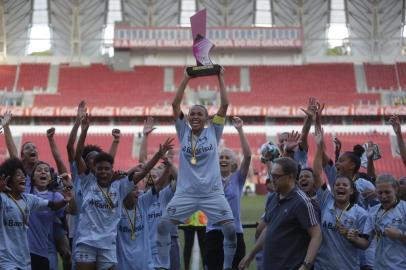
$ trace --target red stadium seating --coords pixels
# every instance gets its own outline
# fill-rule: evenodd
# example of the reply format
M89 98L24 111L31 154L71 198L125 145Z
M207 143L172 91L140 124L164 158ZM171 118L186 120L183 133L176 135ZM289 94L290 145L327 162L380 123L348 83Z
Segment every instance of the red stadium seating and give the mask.
M281 106L285 105L296 106L303 106L307 101L308 97L312 96L330 105L345 105L363 103L379 103L379 95L369 94L358 94L356 91L354 69L352 64L309 64L311 65L291 66L258 66L250 68L251 84L252 91L248 93L230 93L232 104L245 105L270 105Z
M365 76L368 89L391 89L398 90L398 85L396 75L396 69L394 65L374 64L365 63L364 66Z
M13 88L15 80L16 72L17 67L14 65L0 65L0 90L4 90L11 91Z
M87 99L95 106L145 106L158 104L162 105L166 101L172 99L173 93L163 93L163 68L159 67L138 67L131 71L126 71L114 72L105 65L95 64L88 67L76 67L60 66L58 95L46 95L36 96L35 105L40 106L45 106L51 104L58 106L75 106L83 99Z
M312 64L297 66L255 66L250 68L251 92L229 92L231 104L239 106L250 106L254 105L263 106L271 105L280 106L301 106L307 103L308 96L313 96L331 105L369 104L379 104L380 100L379 94L360 94L356 92L354 69L352 64ZM173 93L164 92L164 67L150 66L135 67L133 71L114 71L105 65L95 64L85 67L73 67L60 65L58 94L36 95L34 105L39 106L75 106L83 99L87 99L95 106L147 106L168 104L173 97ZM225 79L227 89L240 89L240 67L226 67ZM218 89L218 82L216 77L193 78L188 85L194 89ZM174 88L178 85L183 75L183 67L174 67Z
M396 65L398 74L400 87L405 91L406 91L406 63L397 63Z
M41 88L46 90L47 86L50 66L49 64L21 64L19 74L17 85L17 89L20 90L30 91L36 88Z

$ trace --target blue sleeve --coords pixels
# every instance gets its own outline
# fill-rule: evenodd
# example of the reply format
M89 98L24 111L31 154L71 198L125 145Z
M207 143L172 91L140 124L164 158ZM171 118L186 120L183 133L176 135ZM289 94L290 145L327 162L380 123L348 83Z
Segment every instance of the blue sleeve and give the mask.
M333 189L335 183L337 172L337 171L334 165L327 164L324 168L324 171L327 177L328 183L331 189Z
M224 126L224 125L219 124L211 123L209 128L211 128L213 130L214 134L216 136L216 140L218 144L220 140L223 132Z
M236 173L236 177L238 182L238 186L241 191L242 191L246 181L246 178L243 178L240 170L239 169Z
M65 208L66 210L67 205L57 210L55 213L57 217L63 217L65 213ZM54 201L60 201L64 199L63 195L61 193L57 192L55 192Z
M273 201L275 196L277 196L277 194L275 193L270 193L268 197L267 198L265 206L265 211L263 216L263 220L268 224L270 221L270 213L272 206L272 201Z
M75 161L74 161L69 164L70 166L71 176L73 181L76 182L78 175L79 175L77 165Z
M147 192L140 195L139 196L138 201L139 199L139 203L144 210L147 210L151 204L152 204L154 200L156 195L153 195L151 191L152 190L147 191Z
M83 191L81 192L86 192L91 185L95 182L96 182L96 178L92 173L84 174L85 173L78 175L77 180L79 180L80 184L80 189Z
M319 220L317 212L309 198L303 198L298 205L295 210L295 215L297 218L302 227L302 228L307 229L318 224L319 224Z
M185 116L182 114L181 116L176 119L175 126L178 138L181 143L183 137L184 137L186 132L190 129L186 122Z
M328 189L322 190L323 189L319 189L316 193L317 199L320 205L320 208L323 209L326 207L331 200L334 200L333 196L331 193Z
M376 209L375 207L371 209L367 213L367 215L363 231L363 234L368 235L370 236L369 241L373 241L372 240L375 235L375 222L374 215L376 211Z
M118 182L119 184L119 188L120 198L123 199L133 190L135 186L134 182L129 180L128 176L124 176L126 177L120 179L115 182Z
M166 205L170 202L169 201L173 198L174 194L174 193L170 185L164 188L164 189L160 191L159 196L162 196L162 203Z
M307 151L301 150L299 149L294 152L294 160L303 168L307 167L307 161L308 155Z
M25 194L27 205L29 207L30 211L41 210L49 210L48 205L49 201L35 195L31 194Z
M363 208L359 207L358 210L358 214L357 212L358 217L357 218L357 222L356 227L359 232L363 232L365 227L368 216L368 214Z

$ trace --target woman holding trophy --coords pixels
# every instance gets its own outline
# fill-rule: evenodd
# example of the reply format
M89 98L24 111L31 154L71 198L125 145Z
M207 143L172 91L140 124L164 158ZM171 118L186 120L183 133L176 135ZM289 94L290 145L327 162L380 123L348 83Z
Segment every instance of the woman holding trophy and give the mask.
M236 247L236 234L233 215L224 193L220 170L218 145L223 131L228 105L228 100L224 82L224 69L221 69L218 75L221 105L215 116L211 119L206 108L201 105L192 105L187 116L181 110L181 102L187 84L191 78L185 70L184 78L178 89L172 104L176 130L180 144L179 163L179 170L177 187L174 197L168 205L158 226L157 244L160 256L160 263L156 269L169 269L170 229L176 224L184 222L190 215L199 210L203 211L210 221L221 226L224 237L224 269L231 269Z

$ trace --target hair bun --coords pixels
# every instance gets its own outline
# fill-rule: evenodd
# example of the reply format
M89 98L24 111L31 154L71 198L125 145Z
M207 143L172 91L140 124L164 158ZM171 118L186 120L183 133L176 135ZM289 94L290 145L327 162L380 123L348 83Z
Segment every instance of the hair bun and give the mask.
M359 157L361 158L365 151L364 147L361 145L358 144L354 146L353 149L353 153Z

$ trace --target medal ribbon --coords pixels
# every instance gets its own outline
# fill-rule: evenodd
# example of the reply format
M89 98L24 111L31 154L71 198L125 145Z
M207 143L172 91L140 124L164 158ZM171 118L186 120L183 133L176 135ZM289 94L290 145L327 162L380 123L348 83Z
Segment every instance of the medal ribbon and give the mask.
M109 207L109 209L112 209L114 207L113 202L107 191L107 193L101 188L99 184L97 184L97 185L102 193L105 199L107 204Z
M191 160L192 164L195 164L196 162L196 150L198 139L196 139L196 141L194 145L193 144L193 134L191 130L190 134L190 138L191 144L192 157Z
M126 215L127 215L128 221L130 226L131 234L131 239L134 240L135 238L135 234L136 218L136 207L134 204L134 214L133 219L132 221L129 213L128 210L124 207Z
M379 227L379 224L385 215L393 209L394 208L390 208L390 209L385 210L381 216L379 218L378 215L381 209L377 211L377 213L375 217L375 234L376 234L378 241L383 235Z
M12 199L12 200L15 204L19 210L21 214L23 219L23 223L27 226L28 226L28 218L24 211L20 206L17 201L11 194L7 193L8 197ZM26 205L25 209L27 208L27 204L24 202Z
M345 207L344 211L343 209L339 215L337 215L337 211L335 205L334 208L334 212L336 220L336 225L337 227L340 223L341 225L341 218L344 212L346 212L350 206L350 203L347 203L349 204Z

